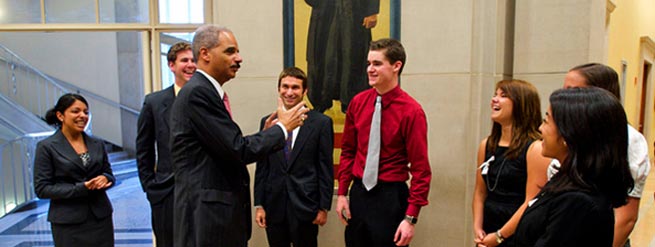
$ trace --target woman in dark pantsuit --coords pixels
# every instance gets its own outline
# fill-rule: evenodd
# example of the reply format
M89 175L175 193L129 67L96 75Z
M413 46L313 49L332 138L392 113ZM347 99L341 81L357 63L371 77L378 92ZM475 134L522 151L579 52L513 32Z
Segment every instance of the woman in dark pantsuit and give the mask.
M56 133L38 143L36 151L34 166L34 186L36 195L40 198L47 198L51 200L47 219L51 224L55 246L114 246L114 240L112 216L113 209L105 191L115 182L102 141L96 139L85 134L84 129L88 122L88 105L86 100L78 94L66 94L60 97L55 107L47 112L45 117L47 122L57 126Z

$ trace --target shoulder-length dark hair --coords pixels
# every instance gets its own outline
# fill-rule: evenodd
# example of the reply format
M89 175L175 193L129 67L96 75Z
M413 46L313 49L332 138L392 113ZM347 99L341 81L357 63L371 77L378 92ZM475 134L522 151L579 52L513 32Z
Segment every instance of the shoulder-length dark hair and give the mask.
M512 121L512 138L508 150L505 155L508 159L515 159L520 156L523 149L528 143L541 138L540 133L538 129L541 123L541 109L539 96L535 87L524 80L504 80L497 82L495 90L501 89L513 102ZM488 152L494 152L498 145L502 133L502 128L499 123L493 122L492 130L487 140Z
M618 207L626 204L627 193L633 186L634 182L629 170L627 153L628 139L627 119L623 107L615 96L603 89L595 87L559 89L550 96L551 115L559 133L565 141L568 153L559 171L545 187L542 191L555 193L572 190L582 190L601 194L608 197L613 207Z
M57 127L61 127L61 121L57 118L56 113L59 112L63 114L77 99L82 102L88 107L87 100L82 96L78 94L68 93L61 96L54 107L46 112L45 120L48 124L53 125Z

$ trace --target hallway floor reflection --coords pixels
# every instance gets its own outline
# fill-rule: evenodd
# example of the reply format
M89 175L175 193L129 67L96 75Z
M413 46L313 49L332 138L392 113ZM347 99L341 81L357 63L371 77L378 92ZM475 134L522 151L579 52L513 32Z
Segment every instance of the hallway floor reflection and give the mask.
M638 220L630 237L632 246L637 247L655 247L655 205L654 201L655 195L655 167L651 167L651 170L646 182L640 204ZM651 159L651 165L655 160Z
M132 173L123 178L118 177L118 184L110 189L108 193L114 209L113 215L115 234L115 246L136 247L152 247L152 233L150 219L150 210L145 195L142 190L136 173ZM23 211L10 214L0 219L0 246L5 247L53 246L51 231L49 222L47 222L47 212L49 204L47 200L40 200L34 208Z

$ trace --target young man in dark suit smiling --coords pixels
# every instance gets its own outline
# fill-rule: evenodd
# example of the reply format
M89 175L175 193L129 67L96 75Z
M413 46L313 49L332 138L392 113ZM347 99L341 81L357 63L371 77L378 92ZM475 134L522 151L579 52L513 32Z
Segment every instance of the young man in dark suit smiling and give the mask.
M170 109L178 92L193 75L196 68L190 43L180 42L173 45L167 53L168 66L173 73L175 80L173 85L163 90L149 94L145 98L138 120L138 129L136 142L137 164L141 184L151 206L151 217L153 230L157 247L164 247L173 246L173 212L174 200L173 195L174 185L173 172L171 160L171 151L169 147L169 125Z
M308 118L301 127L296 128L289 133L284 149L276 152L258 161L255 178L255 198L256 216L255 221L259 227L266 228L268 242L270 246L289 246L308 247L317 246L318 225L323 226L327 220L327 213L331 205L334 185L333 166L333 124L330 118L317 111L308 111ZM286 109L290 109L302 102L307 92L307 77L303 71L295 67L290 67L283 70L278 79L278 93ZM260 123L263 130L269 116L265 116Z

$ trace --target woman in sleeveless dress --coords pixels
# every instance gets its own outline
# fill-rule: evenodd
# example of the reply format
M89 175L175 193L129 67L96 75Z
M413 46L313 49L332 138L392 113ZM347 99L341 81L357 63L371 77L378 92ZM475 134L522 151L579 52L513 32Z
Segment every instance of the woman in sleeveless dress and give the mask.
M540 100L536 88L528 82L517 80L503 80L496 84L495 93L491 101L491 118L493 122L491 134L480 143L478 152L477 163L478 167L473 200L474 240L477 246L512 246L513 235L521 215L531 199L535 197L547 180L546 171L550 160L541 155L541 136L538 129L541 122Z

